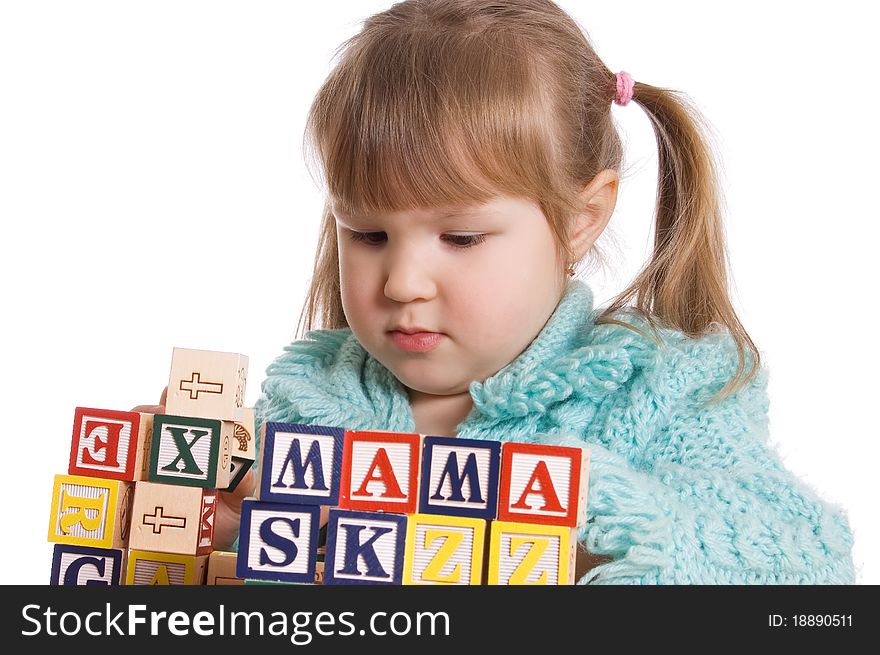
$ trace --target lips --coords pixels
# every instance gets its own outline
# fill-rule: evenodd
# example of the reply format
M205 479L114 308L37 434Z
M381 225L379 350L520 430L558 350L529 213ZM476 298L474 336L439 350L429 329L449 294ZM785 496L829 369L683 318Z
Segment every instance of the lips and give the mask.
M406 352L427 352L439 346L445 335L440 333L425 331L421 331L410 333L399 330L394 330L389 333L395 346Z

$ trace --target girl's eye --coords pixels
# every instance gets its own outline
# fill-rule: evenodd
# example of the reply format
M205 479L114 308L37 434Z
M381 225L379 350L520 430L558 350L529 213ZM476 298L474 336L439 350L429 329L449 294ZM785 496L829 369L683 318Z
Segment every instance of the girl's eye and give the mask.
M486 240L486 235L481 234L475 235L444 235L444 239L458 249L466 249L482 243ZM363 242L369 245L378 245L385 237L385 232L376 232L362 233L353 231L349 231L349 235L352 240L356 242Z

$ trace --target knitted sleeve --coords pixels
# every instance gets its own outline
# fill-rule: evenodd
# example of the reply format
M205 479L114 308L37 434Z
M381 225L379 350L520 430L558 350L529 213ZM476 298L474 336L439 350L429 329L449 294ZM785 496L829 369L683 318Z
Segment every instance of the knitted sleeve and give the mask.
M766 413L754 409L767 407L765 370L756 380L722 402L699 410L683 406L647 448L644 460L635 463L599 445L590 445L591 456L587 522L580 530L579 539L591 553L609 555L615 559L590 570L578 584L853 584L852 533L844 510L826 503L784 468L777 454L768 446Z

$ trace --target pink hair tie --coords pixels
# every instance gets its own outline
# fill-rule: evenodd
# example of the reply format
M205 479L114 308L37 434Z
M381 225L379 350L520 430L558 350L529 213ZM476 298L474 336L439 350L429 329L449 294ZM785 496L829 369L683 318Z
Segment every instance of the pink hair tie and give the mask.
M622 71L616 74L616 94L614 102L622 106L626 106L633 96L634 82L633 78L626 71Z

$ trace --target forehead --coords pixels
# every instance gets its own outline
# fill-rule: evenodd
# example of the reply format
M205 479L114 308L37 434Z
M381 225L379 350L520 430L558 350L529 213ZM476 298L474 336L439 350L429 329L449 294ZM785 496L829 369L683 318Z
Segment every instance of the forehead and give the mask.
M503 196L499 196L483 204L426 208L398 211L355 212L343 210L339 204L334 202L330 205L335 216L357 220L373 220L385 217L396 218L407 218L426 221L449 221L461 218L473 218L503 214L509 214L515 211L523 211L522 206L526 201Z

